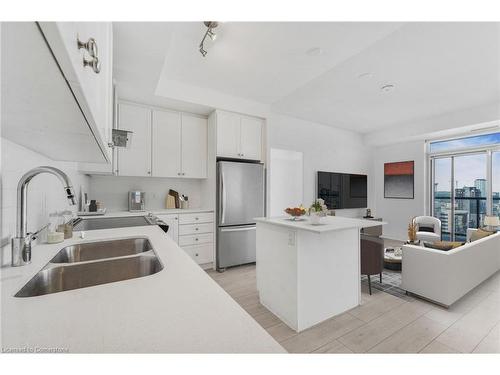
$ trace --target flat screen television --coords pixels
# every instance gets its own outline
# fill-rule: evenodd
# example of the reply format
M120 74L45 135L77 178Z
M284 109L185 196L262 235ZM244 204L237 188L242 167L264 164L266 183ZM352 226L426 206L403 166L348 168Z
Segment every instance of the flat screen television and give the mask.
M318 171L317 176L317 197L322 198L329 209L360 208L367 208L367 176L358 174L335 173L331 172Z

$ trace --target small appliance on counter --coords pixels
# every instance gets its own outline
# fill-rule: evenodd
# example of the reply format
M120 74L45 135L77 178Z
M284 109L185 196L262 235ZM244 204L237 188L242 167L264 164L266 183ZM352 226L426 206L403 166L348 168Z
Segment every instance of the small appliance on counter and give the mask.
M183 209L189 209L189 203L188 196L184 195L182 195L179 197L180 203L180 208Z
M141 212L145 211L145 192L137 191L130 191L129 194L129 211L132 212Z

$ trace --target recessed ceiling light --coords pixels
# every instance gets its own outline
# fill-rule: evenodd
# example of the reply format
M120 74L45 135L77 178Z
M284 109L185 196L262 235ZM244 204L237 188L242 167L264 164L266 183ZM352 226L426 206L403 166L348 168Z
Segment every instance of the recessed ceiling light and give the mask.
M386 84L381 87L381 91L386 92L390 92L394 90L395 89L395 85L390 84Z
M368 72L363 73L359 74L357 78L360 79L367 79L372 77L373 76L372 73Z
M311 48L305 52L309 56L318 56L323 54L323 50L319 47L313 47L315 48Z

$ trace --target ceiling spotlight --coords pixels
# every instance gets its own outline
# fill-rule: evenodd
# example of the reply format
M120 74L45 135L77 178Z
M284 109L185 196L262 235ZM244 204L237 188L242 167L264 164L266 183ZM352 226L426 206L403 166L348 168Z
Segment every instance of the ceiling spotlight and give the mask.
M207 32L207 34L213 42L214 41L215 41L217 36L214 32L209 29Z
M216 39L216 33L214 32L214 28L218 27L218 22L214 21L205 21L204 24L207 28L207 30L204 35L201 41L199 46L199 50L203 57L205 57L207 53L207 52L204 47L205 39L206 41L207 36L213 41L217 40Z

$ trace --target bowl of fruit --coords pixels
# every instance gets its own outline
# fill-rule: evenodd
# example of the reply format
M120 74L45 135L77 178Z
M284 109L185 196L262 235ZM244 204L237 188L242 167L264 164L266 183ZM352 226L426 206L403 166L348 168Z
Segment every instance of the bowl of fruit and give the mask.
M306 214L306 210L302 205L299 207L289 207L285 209L285 211L287 214L291 216L290 220L296 220L298 219L302 216Z

